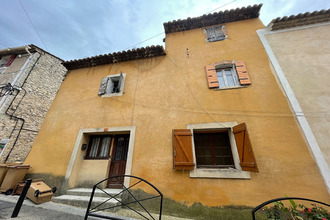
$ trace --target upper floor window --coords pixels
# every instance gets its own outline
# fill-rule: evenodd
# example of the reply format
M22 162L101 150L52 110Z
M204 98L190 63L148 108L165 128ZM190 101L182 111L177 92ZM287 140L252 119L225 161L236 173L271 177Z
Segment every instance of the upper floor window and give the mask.
M225 60L209 65L205 66L205 69L208 82L208 87L211 88L225 89L236 88L244 86L251 84L251 81L245 64L243 61Z
M210 27L203 29L203 33L205 40L205 42L211 42L220 41L225 39L228 38L228 33L225 26L224 25L222 26L216 26Z
M124 84L126 76L126 73L119 73L121 74L110 75L102 79L101 85L99 90L98 95L104 97L119 96L123 95Z

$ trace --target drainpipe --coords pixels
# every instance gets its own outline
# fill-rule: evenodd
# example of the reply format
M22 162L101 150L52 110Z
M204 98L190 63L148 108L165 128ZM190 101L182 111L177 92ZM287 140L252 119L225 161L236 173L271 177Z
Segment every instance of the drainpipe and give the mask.
M25 121L24 119L16 116L14 114L16 110L11 114L8 113L8 111L14 101L21 89L24 91L24 94L22 98L19 102L16 108L17 109L20 103L25 96L27 92L26 91L23 87L28 78L35 66L39 60L41 56L41 53L40 55L36 61L33 65L19 89L16 87L17 91L18 89L19 91L12 100L5 112L10 118L13 118L17 120L17 121L20 120L22 121L22 125L21 125L18 133L14 142L14 143L6 157L4 163L6 163L17 142L23 128ZM26 46L25 45L24 50L27 51L30 56L29 57L28 59L29 61L32 56L32 55L29 51L29 49L32 49L28 46ZM20 75L25 66L28 62L26 62L22 68L19 74ZM19 47L19 49L22 49L24 47ZM16 77L14 81L16 82ZM1 49L0 52L1 54ZM9 47L8 49L10 49ZM15 130L15 127L14 128Z

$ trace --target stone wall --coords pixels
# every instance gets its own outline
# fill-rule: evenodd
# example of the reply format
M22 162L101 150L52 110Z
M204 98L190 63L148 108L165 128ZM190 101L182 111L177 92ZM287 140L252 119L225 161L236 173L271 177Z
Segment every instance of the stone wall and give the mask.
M23 162L28 154L31 148L41 126L44 118L54 99L67 71L65 67L61 64L61 60L41 51L31 55L27 64L20 73L19 77L14 85L23 89L16 92L15 95L7 96L5 101L1 107L0 130L0 139L10 139L8 143L1 153L0 162Z

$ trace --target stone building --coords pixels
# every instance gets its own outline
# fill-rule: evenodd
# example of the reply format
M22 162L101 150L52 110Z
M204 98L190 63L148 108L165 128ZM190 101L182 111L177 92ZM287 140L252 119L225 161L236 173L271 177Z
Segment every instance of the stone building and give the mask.
M330 191L330 147L329 143L330 135L329 129L330 125L330 88L328 84L330 77L330 68L328 64L330 57L330 9L326 10L318 11L274 19L265 29L258 30L258 34L264 46L271 63L274 68L275 75L282 87L308 144L310 150L316 161L329 193Z
M42 123L47 112L50 107L63 80L67 71L63 64L61 59L49 53L34 45L10 48L0 50L0 82L1 86L0 91L0 161L1 163L8 162L23 162L28 154L40 129Z

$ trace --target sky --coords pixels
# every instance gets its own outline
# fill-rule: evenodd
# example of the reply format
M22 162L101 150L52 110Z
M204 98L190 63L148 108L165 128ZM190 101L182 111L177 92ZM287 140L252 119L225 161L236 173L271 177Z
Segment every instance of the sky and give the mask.
M0 25L0 49L33 44L66 61L132 49L154 45L163 45L164 32L163 23L170 21L200 16L204 14L239 8L262 3L263 5L260 12L260 18L264 25L268 25L271 20L275 18L330 8L330 0L70 0L1 0Z

